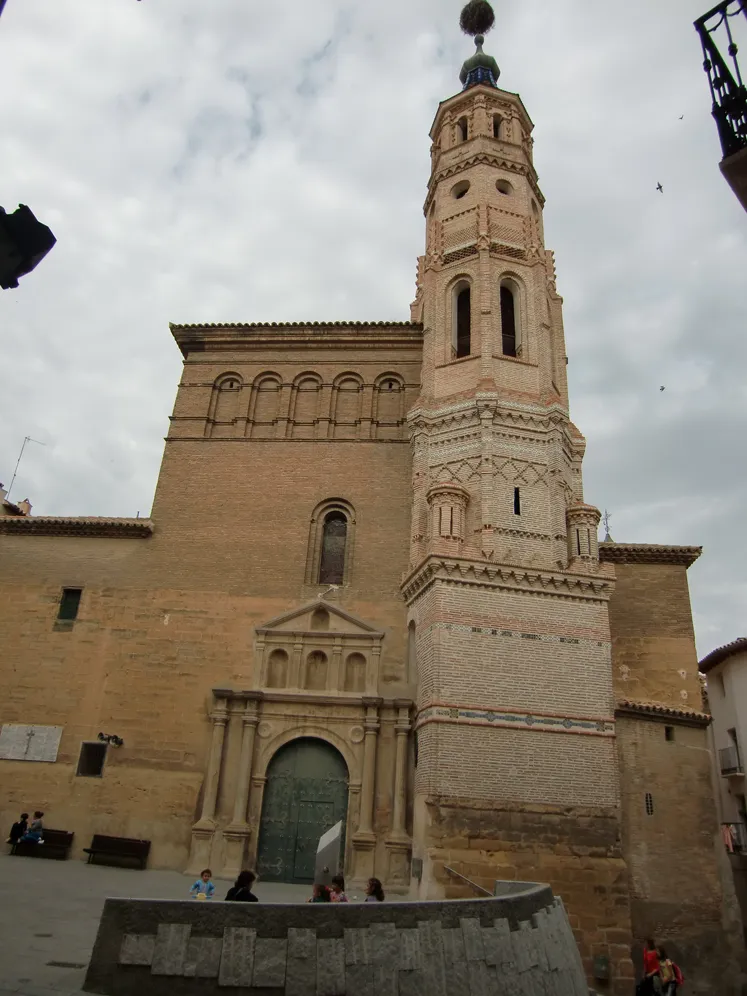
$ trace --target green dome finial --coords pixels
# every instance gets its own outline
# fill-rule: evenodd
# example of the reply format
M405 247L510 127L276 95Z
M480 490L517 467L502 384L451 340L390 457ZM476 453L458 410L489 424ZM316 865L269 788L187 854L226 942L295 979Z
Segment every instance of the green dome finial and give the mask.
M495 22L495 15L490 3L485 0L469 0L462 10L460 17L460 27L464 33L472 36L483 35L491 29Z

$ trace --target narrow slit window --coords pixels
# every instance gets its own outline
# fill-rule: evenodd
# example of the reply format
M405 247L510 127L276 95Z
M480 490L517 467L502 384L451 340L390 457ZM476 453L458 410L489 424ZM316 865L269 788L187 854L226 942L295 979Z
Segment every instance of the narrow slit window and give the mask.
M347 534L347 520L341 512L330 512L324 521L319 579L319 584L342 584L344 576L345 550Z
M674 733L674 727L670 726L665 726L665 740L669 742L673 742L675 738Z
M456 354L457 358L468 356L471 352L471 290L468 285L457 294L456 309Z
M502 336L502 349L503 355L515 357L517 342L516 327L515 304L514 294L509 286L503 285L500 288L500 301Z
M60 620L69 621L75 620L77 617L82 593L82 589L74 588L64 588L60 599L57 618Z
M647 792L645 795L645 808L647 816L652 816L654 813L654 807L653 798L652 794Z
M493 138L500 139L501 116L497 114L493 116Z
M578 554L580 557L581 553L580 532L578 530L576 531L577 549Z
M521 503L520 488L515 486L514 491L514 497L513 501L514 513L516 515L521 515Z
M107 750L107 744L98 742L83 742L81 747L76 775L80 777L100 777L102 776Z
M458 121L457 126L459 130L460 141L465 143L468 139L468 122L466 117L463 117Z

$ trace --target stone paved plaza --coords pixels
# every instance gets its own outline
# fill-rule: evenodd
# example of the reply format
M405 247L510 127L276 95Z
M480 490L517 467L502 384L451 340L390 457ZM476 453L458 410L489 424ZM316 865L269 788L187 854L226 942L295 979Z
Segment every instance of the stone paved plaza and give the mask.
M68 996L79 993L93 946L105 898L186 899L193 879L176 872L132 869L86 864L78 860L56 861L0 855L0 996L18 992L26 996ZM309 887L257 882L254 890L260 901L271 903L305 902L310 892ZM221 899L232 883L219 880L216 884L216 893ZM352 890L351 899L358 894Z

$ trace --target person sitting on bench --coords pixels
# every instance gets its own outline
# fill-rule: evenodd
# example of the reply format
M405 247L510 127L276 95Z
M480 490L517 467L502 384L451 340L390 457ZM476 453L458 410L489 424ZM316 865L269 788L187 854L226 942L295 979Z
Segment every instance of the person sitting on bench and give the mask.
M43 811L38 810L34 812L34 817L29 828L21 838L21 842L32 842L43 843L43 826L42 819L44 815Z
M27 831L29 813L22 813L18 822L16 822L12 825L9 836L6 842L12 845L16 844L24 835Z

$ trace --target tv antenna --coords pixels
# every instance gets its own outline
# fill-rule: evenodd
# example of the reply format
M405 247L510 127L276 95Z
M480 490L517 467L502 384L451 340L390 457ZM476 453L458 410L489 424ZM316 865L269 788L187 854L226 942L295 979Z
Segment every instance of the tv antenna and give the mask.
M6 497L6 499L9 498L13 485L17 475L18 469L26 447L30 441L39 445L46 446L46 444L27 435L24 439L8 490Z

